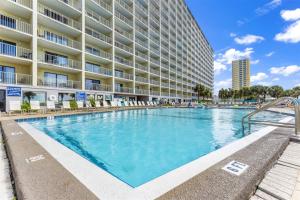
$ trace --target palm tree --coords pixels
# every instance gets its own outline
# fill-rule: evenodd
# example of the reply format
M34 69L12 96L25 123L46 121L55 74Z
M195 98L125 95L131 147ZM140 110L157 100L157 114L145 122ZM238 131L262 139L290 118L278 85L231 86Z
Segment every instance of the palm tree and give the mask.
M194 89L195 92L197 93L198 101L200 100L200 96L204 96L205 86L201 84L197 84L195 88Z
M31 99L36 96L36 93L35 93L31 91L27 91L26 93L25 91L23 95L25 95L23 96L27 98L29 103L30 103Z
M273 86L269 88L269 92L270 96L278 99L284 92L283 88L280 86Z

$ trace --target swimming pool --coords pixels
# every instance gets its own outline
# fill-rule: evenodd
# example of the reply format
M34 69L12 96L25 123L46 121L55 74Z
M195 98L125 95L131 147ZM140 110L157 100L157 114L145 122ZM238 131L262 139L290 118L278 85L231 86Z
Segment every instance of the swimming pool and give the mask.
M231 142L243 137L241 130L241 117L251 111L247 109L175 109L162 109L134 110L126 111L57 117L53 120L41 119L27 120L31 125L88 160L129 185L133 187L137 187L168 172L222 147ZM256 117L259 118L267 118L276 121L284 118L284 115L276 114L269 112L263 112Z

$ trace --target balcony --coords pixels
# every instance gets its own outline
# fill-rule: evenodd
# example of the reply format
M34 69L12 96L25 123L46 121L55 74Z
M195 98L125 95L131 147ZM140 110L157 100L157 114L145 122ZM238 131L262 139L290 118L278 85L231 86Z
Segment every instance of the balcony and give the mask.
M140 65L142 64L135 63L135 68L143 71L148 72L148 67L146 66Z
M142 12L140 13L144 14L144 16L148 16L148 10L138 1L135 2L136 8L137 8Z
M46 30L39 29L38 32L38 37L56 44L63 46L72 48L77 50L81 50L81 43L66 37L57 35L50 32ZM44 45L48 47L49 43L47 44ZM57 46L54 46L54 48L57 48Z
M148 78L143 77L139 76L136 76L135 79L137 82L146 83L150 82L149 81Z
M55 88L62 88L77 89L81 89L81 81L66 80L54 79L42 77L39 77L37 82L38 86L50 87Z
M163 96L168 97L169 95L169 93L167 92L161 92L161 96Z
M66 58L67 57L56 56L51 54L45 53L41 53L38 58L38 62L45 64L48 64L56 66L62 68L73 69L80 70L81 68L81 62L79 61L74 60Z
M123 49L122 50L127 52L128 53L132 54L133 52L133 48L126 45L117 41L115 41L115 47L118 47L119 49Z
M28 49L21 47L17 46L2 42L0 42L0 55L8 56L13 57L29 60L32 60L32 51L29 49Z
M110 44L111 46L112 42L112 38L91 28L86 27L85 32L86 34L91 36L99 41L100 40L101 42L105 42L106 44Z
M89 72L90 72L103 75L108 76L112 76L112 74L113 74L111 69L109 69L102 67L98 66L88 63L86 63L85 68L86 71Z
M112 6L107 3L103 0L91 0L99 6L103 8L111 13L112 11Z
M112 24L110 20L108 20L105 18L101 16L95 12L91 10L87 9L86 10L86 16L87 16L91 19L98 23L110 28L112 27Z
M117 4L128 12L132 14L133 12L133 8L126 3L122 0L116 0L114 1L118 3Z
M150 71L151 73L156 75L159 76L160 75L160 71L158 70L152 69L151 67Z
M21 20L10 17L7 16L0 13L1 20L0 21L0 26L10 29L18 31L22 33L28 34L32 35L32 28L31 24L28 23ZM10 34L12 33L8 33L8 35Z
M32 76L27 74L12 73L6 72L0 72L0 84L15 85L32 85Z
M86 90L102 91L110 92L112 91L112 87L110 85L96 84L92 83L92 84L90 83L88 84L86 84L85 87Z
M154 65L160 66L160 61L155 59L151 57L150 61L152 62L150 63L156 64Z
M64 25L77 30L81 31L81 23L78 22L56 11L41 4L39 4L38 7L38 12L49 19L51 19L50 21L44 21L44 24L49 26L49 22L51 23L52 20L53 20L58 23L54 28L58 29L58 30L62 29L60 25Z
M149 90L141 89L136 88L135 90L135 94L144 95L149 95Z
M115 77L129 80L133 80L133 75L131 74L126 73L118 71L115 71Z
M115 17L118 18L118 19L131 27L133 26L133 21L121 14L120 12L116 11L115 13Z
M99 49L94 48L87 46L86 47L86 52L94 56L96 56L100 58L109 59L107 60L112 60L112 54L109 53L101 50Z
M133 62L124 58L117 56L115 56L115 61L121 64L126 66L133 67Z
M137 51L136 50L135 55L144 59L144 60L148 60L148 55L147 55L141 52Z
M116 34L117 33L118 33L122 36L131 41L133 40L133 34L129 33L130 32L125 31L118 27L115 27Z
M160 85L160 81L155 80L151 79L150 82L152 85L156 85L159 86Z
M123 87L121 87L115 86L115 92L124 93L133 93L133 88Z
M160 96L160 92L158 91L150 91L150 95L156 96Z
M169 83L161 82L161 86L167 88L169 88Z
M17 4L19 4L26 7L31 8L32 8L32 0L9 0Z

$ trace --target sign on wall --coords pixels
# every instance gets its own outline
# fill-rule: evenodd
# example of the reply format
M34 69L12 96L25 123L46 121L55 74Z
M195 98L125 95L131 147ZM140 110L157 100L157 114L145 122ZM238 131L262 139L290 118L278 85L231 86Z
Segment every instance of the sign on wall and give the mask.
M85 101L86 99L86 93L84 92L76 92L76 101Z
M21 97L21 88L19 87L7 87L7 96L16 97Z

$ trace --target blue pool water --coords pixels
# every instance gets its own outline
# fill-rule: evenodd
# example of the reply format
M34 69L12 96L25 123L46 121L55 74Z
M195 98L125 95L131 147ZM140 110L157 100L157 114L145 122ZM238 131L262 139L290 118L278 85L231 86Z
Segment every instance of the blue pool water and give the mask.
M215 150L233 141L243 137L241 130L241 117L251 111L246 109L175 109L157 109L124 111L107 113L102 113L61 117L57 117L53 120L42 119L28 120L27 122L85 158L131 186L136 187L168 172ZM284 116L268 112L264 112L258 116L258 118L271 119L277 121L285 117Z

